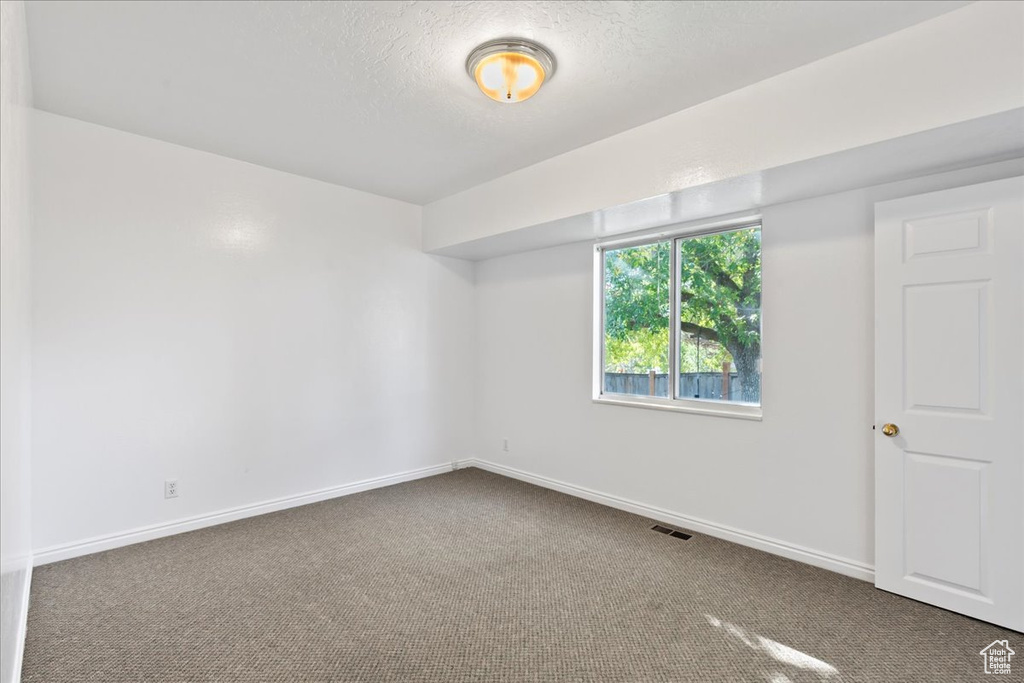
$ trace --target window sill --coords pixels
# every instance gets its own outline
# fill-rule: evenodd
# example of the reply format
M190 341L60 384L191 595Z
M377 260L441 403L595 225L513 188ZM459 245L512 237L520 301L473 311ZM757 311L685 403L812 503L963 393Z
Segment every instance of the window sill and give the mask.
M636 398L624 396L600 396L592 399L594 403L599 404L612 405L696 414L709 416L758 421L762 421L762 406L730 404L716 401L694 401L647 398Z

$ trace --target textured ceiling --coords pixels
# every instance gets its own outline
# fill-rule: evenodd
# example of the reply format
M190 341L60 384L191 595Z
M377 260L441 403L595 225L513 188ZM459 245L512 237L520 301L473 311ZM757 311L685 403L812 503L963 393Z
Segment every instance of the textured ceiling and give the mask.
M957 8L966 2L213 2L57 2L29 1L28 20L35 104L40 109L419 204L430 201ZM512 106L495 103L480 94L464 70L465 55L479 42L506 35L531 37L550 47L560 62L556 76L532 100Z

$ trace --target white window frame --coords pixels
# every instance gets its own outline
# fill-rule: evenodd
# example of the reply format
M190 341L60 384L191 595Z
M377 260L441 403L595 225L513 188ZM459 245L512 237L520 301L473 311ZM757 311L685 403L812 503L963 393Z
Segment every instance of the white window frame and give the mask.
M763 228L761 216L757 215L717 222L683 226L673 225L651 232L597 242L594 248L594 333L593 402L602 404L635 407L759 421L762 417L764 377L764 328L762 319L761 403L757 405L741 404L722 400L678 398L679 381L678 370L680 346L678 292L679 265L678 260L678 240L722 232L727 232L749 228ZM670 394L668 398L610 393L604 392L605 278L605 251L646 245L665 241L672 242L670 265L670 336L669 362ZM764 303L762 284L762 314ZM762 257L762 283L763 279L763 261Z

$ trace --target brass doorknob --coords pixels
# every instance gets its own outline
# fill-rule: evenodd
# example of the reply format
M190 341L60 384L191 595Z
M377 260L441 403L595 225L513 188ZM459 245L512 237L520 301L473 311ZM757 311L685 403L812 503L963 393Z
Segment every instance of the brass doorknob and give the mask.
M900 431L898 425L891 423L885 423L882 427L881 432L887 437L894 437L898 435Z

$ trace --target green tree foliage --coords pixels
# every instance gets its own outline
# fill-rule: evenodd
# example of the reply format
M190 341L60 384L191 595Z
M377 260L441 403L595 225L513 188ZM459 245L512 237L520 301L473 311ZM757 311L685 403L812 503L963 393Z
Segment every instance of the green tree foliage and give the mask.
M607 334L605 355L607 372L638 373L645 373L652 369L659 373L668 372L668 358L669 338L667 326L659 330L641 329L629 331L617 337Z
M760 401L760 374L758 366L761 353L761 264L760 229L755 228L715 234L680 241L680 327L682 333L704 340L716 341L728 351L737 370L742 402L756 402Z
M605 252L605 300L606 370L613 372L646 372L652 369L658 372L668 372L669 335L670 313L669 308L671 243L658 243Z
M752 403L760 401L760 342L761 270L760 229L753 228L681 240L679 244L681 357L679 367L681 372L716 370L727 360L735 364L739 380L741 400ZM671 241L606 252L605 284L606 304L606 372L626 372L667 371Z

